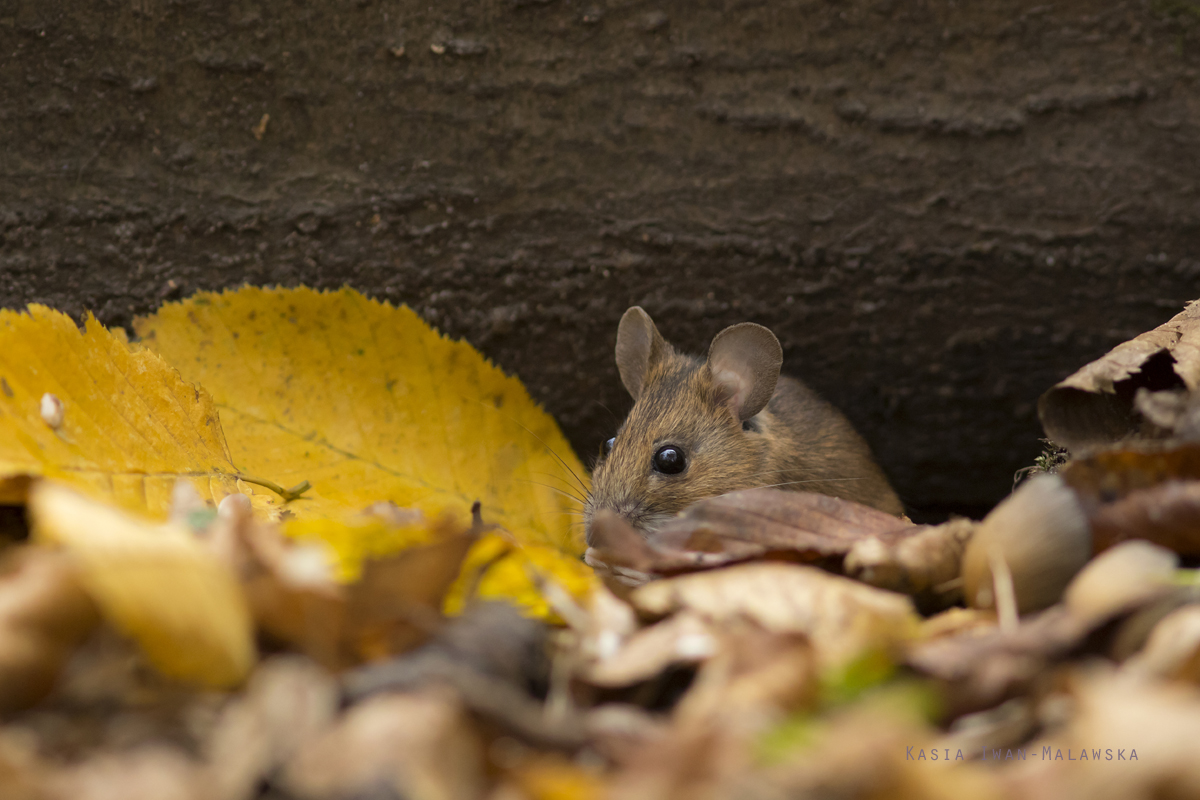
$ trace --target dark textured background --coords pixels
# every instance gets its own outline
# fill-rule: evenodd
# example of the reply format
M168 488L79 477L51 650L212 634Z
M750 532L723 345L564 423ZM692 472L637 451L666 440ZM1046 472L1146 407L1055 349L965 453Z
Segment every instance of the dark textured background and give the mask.
M1198 4L1188 1L1027 3L905 2L594 2L508 0L504 2L107 0L86 3L10 0L0 8L0 302L14 308L35 300L121 326L166 300L241 283L355 287L375 297L408 303L451 335L465 337L528 384L586 456L611 434L628 404L610 356L618 318L629 304L645 305L669 340L698 351L721 326L748 319L771 326L784 342L787 367L840 405L870 440L904 498L926 519L953 510L977 513L1010 489L1013 471L1039 452L1035 400L1047 386L1119 342L1166 320L1200 292L1197 234L1200 133Z

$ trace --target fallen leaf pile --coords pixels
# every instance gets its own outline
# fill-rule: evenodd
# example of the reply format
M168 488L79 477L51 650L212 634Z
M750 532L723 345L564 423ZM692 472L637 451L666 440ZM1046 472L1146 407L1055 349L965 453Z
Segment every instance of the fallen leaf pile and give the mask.
M0 315L0 499L24 510L29 526L7 532L0 546L0 798L361 799L569 800L598 798L1187 797L1200 793L1200 401L1200 303L1051 389L1041 405L1047 430L1073 456L1051 473L1030 476L983 520L921 525L839 499L763 488L703 500L646 537L602 512L586 552L576 520L587 476L556 427L519 386L463 343L445 340L414 315L353 293L246 289L176 302L135 323L136 339L38 307Z

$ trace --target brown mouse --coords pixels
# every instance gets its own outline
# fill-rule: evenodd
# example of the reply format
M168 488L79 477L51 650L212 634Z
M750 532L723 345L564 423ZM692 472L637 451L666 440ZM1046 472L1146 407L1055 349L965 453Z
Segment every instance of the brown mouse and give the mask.
M842 414L799 381L780 375L783 349L770 329L748 322L726 328L713 339L706 360L676 352L662 337L650 317L640 306L626 310L617 329L616 359L622 382L636 402L615 437L607 441L593 473L591 492L583 509L589 545L592 540L592 522L597 510L612 509L644 535L697 500L737 490L767 486L832 495L901 516L903 506L865 443Z

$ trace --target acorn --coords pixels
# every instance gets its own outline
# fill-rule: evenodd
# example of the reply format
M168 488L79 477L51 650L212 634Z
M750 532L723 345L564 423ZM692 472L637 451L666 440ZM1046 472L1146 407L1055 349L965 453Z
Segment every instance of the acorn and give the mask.
M1031 478L992 510L978 526L964 553L962 564L962 576L965 600L970 606L981 609L996 608L1003 622L1007 612L1027 613L1047 608L1060 600L1067 585L1092 555L1092 537L1086 514L1075 493L1056 475L1045 474Z

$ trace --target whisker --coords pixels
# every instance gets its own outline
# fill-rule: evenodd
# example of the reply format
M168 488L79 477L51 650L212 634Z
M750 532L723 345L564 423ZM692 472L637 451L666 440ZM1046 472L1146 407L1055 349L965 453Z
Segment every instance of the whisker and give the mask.
M510 415L501 411L481 400L476 400L481 406L505 417L516 424L540 442L543 446L571 475L579 485L582 490L586 493L587 489L582 480L558 453L553 450L544 440L521 422Z
M538 482L526 479L514 479L519 481L528 483L546 488L554 492L575 502L581 503L585 502L576 496L551 485Z
M574 495L574 488L570 482L566 480L560 475L542 472L532 473L533 475L542 477L561 482L566 486L568 491L571 491ZM575 495L581 502L585 502L586 500L585 496Z
M608 407L598 400L593 400L594 403L598 405L606 411L612 417L615 422L619 425L621 421Z

